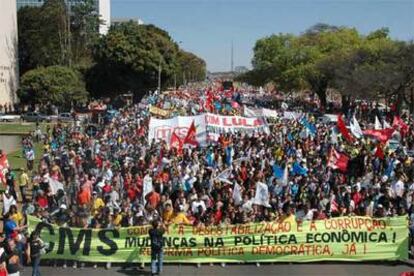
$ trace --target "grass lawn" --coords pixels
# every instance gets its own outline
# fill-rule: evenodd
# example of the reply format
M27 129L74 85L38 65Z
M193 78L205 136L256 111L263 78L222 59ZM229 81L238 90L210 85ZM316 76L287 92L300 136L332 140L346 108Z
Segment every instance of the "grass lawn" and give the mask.
M20 169L22 168L26 168L26 161L23 155L22 150L20 147L19 149L13 152L8 154L8 159L10 167L11 165L12 170L16 172L18 175L16 176L20 175ZM34 169L36 169L43 152L42 150L44 146L40 143L36 143L34 147L35 152L35 156Z
M19 133L23 134L27 134L36 129L36 124L34 123L0 123L0 133L14 133L19 134ZM46 131L46 125L48 124L42 123L40 124L42 131Z
M21 172L21 168L26 168L26 161L23 155L22 150L20 147L19 149L7 155L9 165L16 176L16 180L18 183ZM36 143L34 147L35 153L34 170L37 170L38 164L43 152L43 145L40 143ZM0 191L0 192L4 192L5 187L1 184Z
M21 170L22 168L26 168L26 161L23 155L21 146L19 149L15 151L8 154L7 156L9 164L16 177L16 184L15 188L18 189L19 184L19 179L21 174ZM34 170L37 170L38 164L43 152L43 147L42 143L36 143L34 146L35 153ZM0 185L0 193L4 192L6 187L4 185ZM31 191L27 190L28 195L26 196L31 199ZM18 190L17 191L19 200L21 200L20 195L20 191ZM18 208L21 209L21 205L22 204L18 203ZM0 229L2 229L2 221L0 221ZM30 184L29 187L31 186Z

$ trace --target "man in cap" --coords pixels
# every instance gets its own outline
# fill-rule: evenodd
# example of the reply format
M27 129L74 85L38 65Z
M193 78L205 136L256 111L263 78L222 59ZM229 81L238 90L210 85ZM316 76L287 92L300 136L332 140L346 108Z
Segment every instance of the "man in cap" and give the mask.
M58 226L66 227L68 222L70 221L70 217L68 213L67 206L66 204L61 204L59 208L56 212L57 213L53 213L50 215L54 216L56 222Z

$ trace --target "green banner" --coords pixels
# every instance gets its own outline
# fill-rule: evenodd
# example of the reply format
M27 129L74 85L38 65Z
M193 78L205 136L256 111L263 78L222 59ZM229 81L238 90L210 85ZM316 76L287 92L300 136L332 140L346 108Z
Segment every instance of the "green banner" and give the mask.
M407 216L390 218L376 219L365 217L345 217L301 223L277 222L268 222L239 225L216 226L200 228L180 225L169 225L165 235L164 261L174 263L246 262L289 262L336 261L400 260L408 260L408 223ZM43 223L33 217L29 217L29 229L32 231L36 229L41 232L41 237L49 246L48 253L43 256L44 259L63 259L90 262L150 262L150 243L148 233L150 226L133 227L114 229L91 229L65 228Z

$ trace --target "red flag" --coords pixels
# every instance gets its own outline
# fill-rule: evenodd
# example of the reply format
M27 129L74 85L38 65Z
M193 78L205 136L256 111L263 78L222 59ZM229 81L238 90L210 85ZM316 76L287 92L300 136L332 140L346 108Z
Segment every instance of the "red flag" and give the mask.
M349 143L353 143L354 139L352 135L350 133L346 126L344 120L343 122L342 114L340 114L338 115L337 126L342 135Z
M143 125L141 125L138 130L137 133L138 137L142 137L145 136L145 129Z
M205 103L205 109L211 112L214 110L213 102L213 98L212 94L208 92Z
M6 154L2 154L0 157L0 170L7 169L9 164L8 163L7 155Z
M196 129L194 121L194 119L190 127L184 140L183 144L189 144L197 147L198 145L198 143L196 139Z
M170 147L172 148L176 148L179 154L182 154L183 142L177 134L176 134L174 130L171 136L170 143Z
M376 130L364 130L363 133L364 135L371 136L377 140L382 143L386 143L392 136L393 132L394 134L394 129L390 128L386 128L388 129Z
M393 123L393 128L400 131L401 135L404 136L408 133L409 129L409 126L398 116L394 116Z
M338 212L339 210L339 205L335 199L331 199L330 204L330 208L331 210L329 211L334 212Z
M379 143L376 148L376 150L374 156L375 156L383 160L385 156L381 145Z
M2 181L5 185L6 181L6 175L5 175L7 170L9 166L8 159L6 154L2 154L0 157L0 184Z
M334 148L332 148L330 154L328 162L328 166L334 169L338 169L342 172L344 173L348 170L347 169L349 158L348 156L342 153L338 153Z
M199 101L199 110L198 110L200 113L204 111L204 103L203 99L200 98Z

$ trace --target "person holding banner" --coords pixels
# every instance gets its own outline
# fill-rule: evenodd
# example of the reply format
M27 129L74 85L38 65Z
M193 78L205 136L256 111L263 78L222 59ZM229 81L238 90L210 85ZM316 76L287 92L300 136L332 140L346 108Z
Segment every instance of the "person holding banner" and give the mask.
M163 236L165 232L165 229L163 224L158 220L154 220L152 223L152 229L149 230L149 234L151 242L151 269L152 275L157 275L161 273L162 272L163 264L163 249L164 245Z

